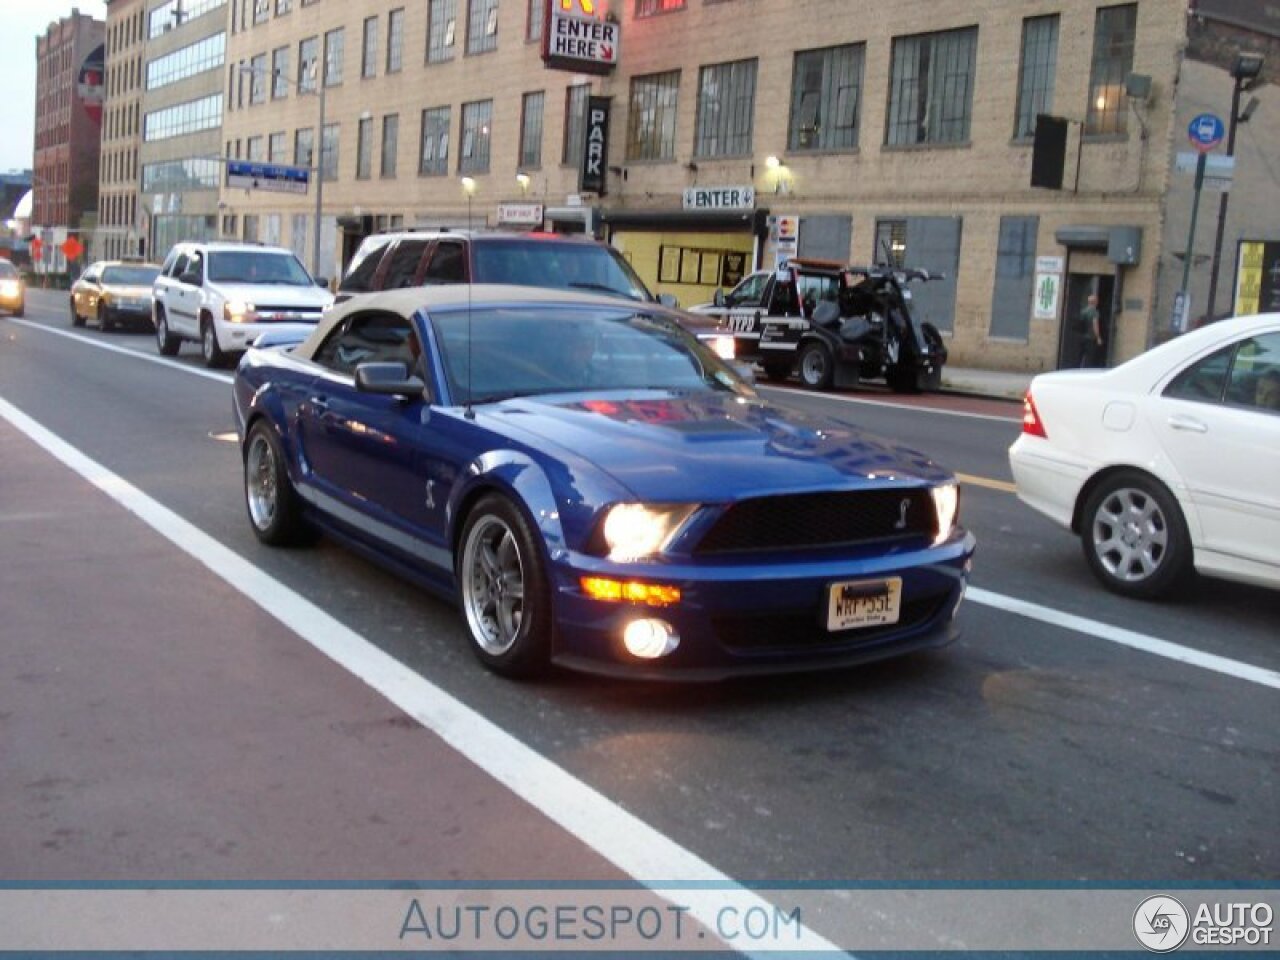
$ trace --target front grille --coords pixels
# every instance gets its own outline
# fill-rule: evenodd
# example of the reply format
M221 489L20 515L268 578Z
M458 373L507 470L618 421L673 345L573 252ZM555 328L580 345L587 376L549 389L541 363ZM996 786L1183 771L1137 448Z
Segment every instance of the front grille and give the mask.
M694 554L703 555L747 551L826 547L933 534L935 525L933 506L928 491L921 489L879 489L874 490L793 495L745 500L730 506L698 544Z
M256 305L255 310L258 322L318 322L322 314L321 308L311 306L266 305Z
M814 614L748 615L714 618L712 625L719 643L729 651L758 652L772 650L813 650L820 647L846 647L868 643L888 634L903 632L926 623L936 615L946 599L946 595L935 595L902 601L898 623L833 632L827 630Z

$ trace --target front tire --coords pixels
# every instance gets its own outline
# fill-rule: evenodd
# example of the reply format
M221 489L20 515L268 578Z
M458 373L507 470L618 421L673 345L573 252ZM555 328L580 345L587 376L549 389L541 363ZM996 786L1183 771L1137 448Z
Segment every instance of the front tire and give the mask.
M521 511L507 497L489 493L476 504L463 527L457 573L462 605L475 654L486 667L506 676L527 678L544 672L549 664L552 630L551 605L541 553L535 535Z
M111 332L115 327L114 322L110 319L109 314L106 308L103 304L99 303L97 311L97 315L98 325L101 332Z
M218 344L216 332L212 319L206 316L201 322L201 351L206 367L214 369L223 367L227 365L227 355Z
M290 480L282 447L275 433L266 422L260 420L251 428L245 445L244 466L244 479L246 506L254 533L261 542L274 546L288 546L304 542L309 532L302 515L302 504Z
M73 327L85 327L85 319L80 316L76 307L74 297L72 297L70 301L70 306L71 318Z
M824 390L830 387L834 372L834 360L831 350L823 342L811 341L801 347L797 363L801 382L807 389Z
M167 324L167 318L163 307L157 307L155 317L155 333L158 352L164 356L175 356L179 351L181 343L180 339L170 333Z
M1107 478L1091 493L1084 506L1081 522L1081 539L1086 560L1094 574L1109 590L1129 597L1152 599L1167 595L1187 579L1192 569L1192 547L1183 515L1173 495L1154 478L1136 471L1122 471Z

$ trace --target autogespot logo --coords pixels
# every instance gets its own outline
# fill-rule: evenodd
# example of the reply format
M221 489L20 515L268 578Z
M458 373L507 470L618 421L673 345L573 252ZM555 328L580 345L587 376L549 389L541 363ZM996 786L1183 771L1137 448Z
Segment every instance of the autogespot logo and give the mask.
M1190 924L1190 917L1183 905L1178 900L1165 895L1157 895L1148 898L1141 903L1134 914L1133 925L1135 936L1144 947L1153 952L1164 953L1175 950L1183 944L1187 938Z

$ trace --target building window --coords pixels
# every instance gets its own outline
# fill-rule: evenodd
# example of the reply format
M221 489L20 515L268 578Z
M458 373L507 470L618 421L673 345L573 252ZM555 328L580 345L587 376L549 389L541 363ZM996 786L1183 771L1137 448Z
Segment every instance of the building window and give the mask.
M463 104L461 116L461 147L459 153L459 173L488 173L490 163L490 147L492 115L492 99Z
M153 9L148 16L148 37L153 39L194 19L225 5L226 0L167 0L169 1Z
M419 170L419 175L442 175L448 173L448 161L450 118L450 107L437 107L423 110Z
M889 145L964 143L969 140L978 28L967 28L953 31L894 38L893 45L889 113L886 141Z
M564 137L562 153L562 163L575 167L580 166L584 148L586 112L590 88L590 84L582 84L568 87L566 91L565 110Z
M1085 128L1085 133L1091 135L1121 135L1127 132L1127 115L1125 107L1124 83L1127 76L1132 70L1137 18L1137 4L1098 8L1096 13L1093 54L1090 76L1090 89Z
M271 93L272 99L281 99L288 96L288 81L290 74L290 48L286 46L275 49L272 53L272 89Z
M225 61L225 33L219 33L148 62L146 69L146 89L152 90L208 70L221 67Z
M270 133L269 137L268 154L269 162L275 164L284 164L288 162L287 145L287 137L284 131Z
M751 153L753 116L757 61L752 59L701 67L700 71L694 153L700 157L741 156Z
M541 167L541 151L545 95L543 91L523 94L522 101L519 166L522 171Z
M223 99L221 93L165 108L145 115L143 121L143 141L151 142L208 129L218 128L222 125ZM66 178L60 177L60 182Z
M358 121L357 138L357 156L356 179L367 179L371 178L372 160L373 119L369 117L363 117Z
M864 57L864 44L855 44L798 53L795 57L788 146L789 150L847 150L857 147L860 102Z
M383 116L382 127L380 174L381 178L395 178L397 170L398 135L398 114Z
M404 24L404 8L391 10L388 16L388 27L387 50L386 73L393 73L401 71Z
M314 162L314 128L300 128L295 131L294 148L294 165L302 167L311 168Z
M1024 19L1023 24L1016 121L1014 135L1015 139L1027 139L1034 136L1037 115L1050 113L1052 109L1055 79L1059 24L1059 16L1052 15Z
M497 26L499 5L498 0L469 0L466 51L470 55L494 50L497 46Z
M277 17L287 14L291 11L292 5L292 0L276 0L275 9L275 13Z
M265 102L267 98L268 77L267 72L267 55L264 53L253 57L250 62L251 79L250 98L250 104L260 104Z
M907 225L905 220L878 220L876 226L876 244L873 259L874 263L887 265L896 268L905 267L906 243L906 229Z
M323 127L320 164L322 177L326 182L336 180L338 176L339 150L339 140L340 124L327 124Z
M254 25L265 23L270 19L271 11L271 0L254 0L254 6L253 21Z
M339 28L325 33L325 62L324 83L326 87L338 85L342 83L345 39L345 28Z
M1038 216L1003 216L1000 221L995 282L989 330L989 336L1024 340L1028 339L1034 289L1036 248L1039 220Z
M526 40L532 42L541 40L543 34L545 17L545 0L528 0L527 15Z
M246 139L246 159L250 162L260 163L266 161L265 150L265 139L261 136L253 136Z
M679 70L632 78L628 117L627 158L633 160L668 160L674 157L678 89L680 74Z
M363 25L363 32L361 76L365 78L376 76L376 62L378 55L378 16L365 18Z
M454 50L456 27L456 0L428 0L427 54L426 59L428 63L442 62L452 59Z
M686 0L636 0L635 13L637 19L665 12L684 9L686 5Z
M299 92L308 92L316 90L318 77L319 38L311 37L300 41L297 85Z

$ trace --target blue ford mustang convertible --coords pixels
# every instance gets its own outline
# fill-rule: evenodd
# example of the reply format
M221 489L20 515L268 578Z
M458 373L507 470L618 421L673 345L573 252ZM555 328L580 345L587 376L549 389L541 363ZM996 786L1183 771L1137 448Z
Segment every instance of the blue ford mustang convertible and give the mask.
M770 403L662 307L570 292L476 285L396 290L340 304L300 345L252 349L239 365L234 391L249 519L260 541L280 545L298 541L316 526L414 581L459 601L475 652L486 666L509 675L531 675L551 664L617 675L706 679L864 662L943 644L955 637L954 619L968 574L975 541L957 522L958 490L954 477L921 454L866 435L854 428Z

